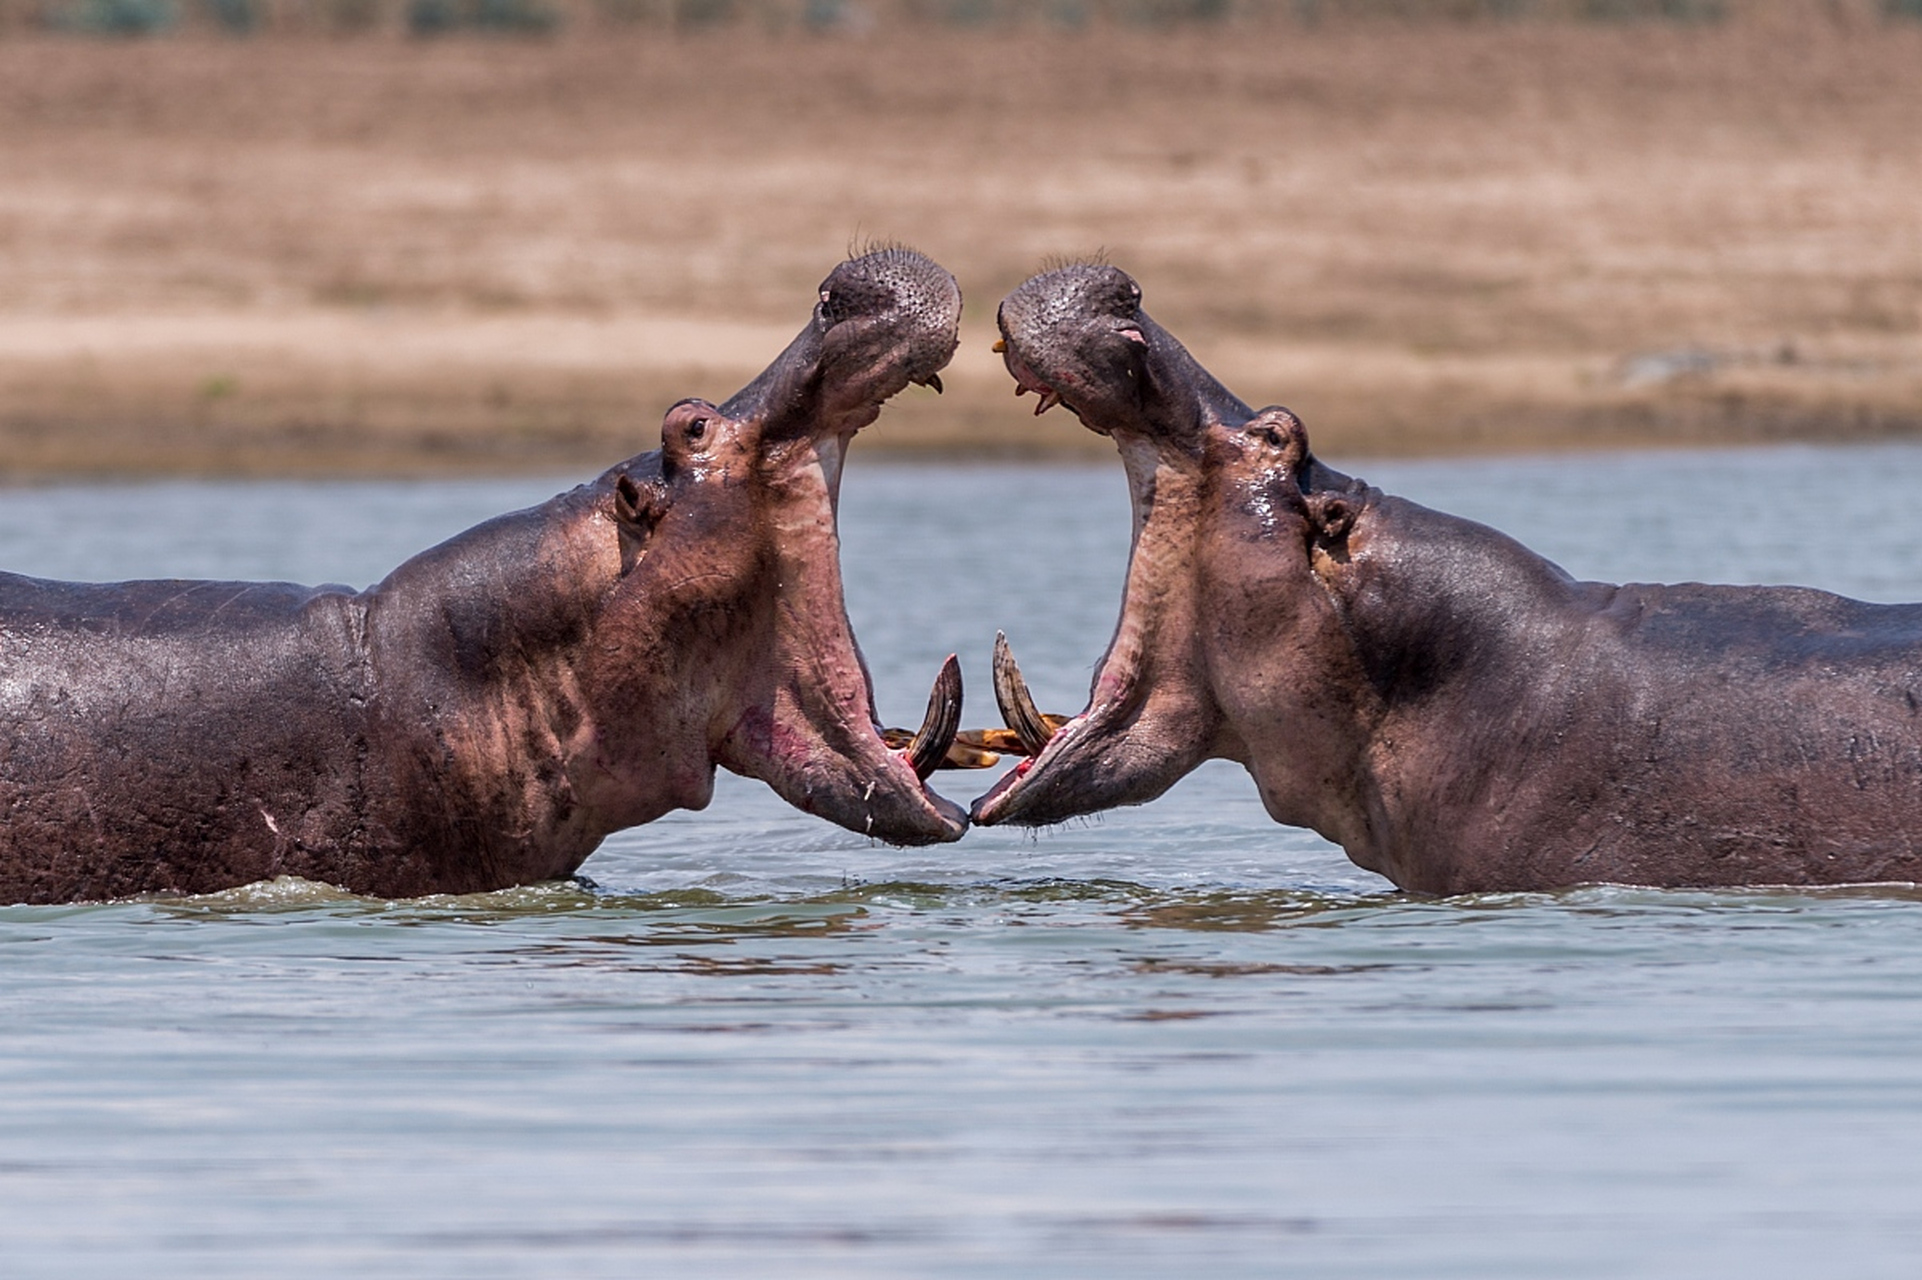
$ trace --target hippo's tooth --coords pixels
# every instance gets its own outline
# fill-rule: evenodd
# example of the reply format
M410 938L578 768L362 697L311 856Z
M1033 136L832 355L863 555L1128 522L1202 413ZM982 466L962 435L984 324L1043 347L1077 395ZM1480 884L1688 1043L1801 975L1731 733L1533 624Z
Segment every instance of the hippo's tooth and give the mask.
M941 379L937 373L931 374L923 381L922 385L930 388L938 395L944 393L944 387Z
M993 657L993 678L997 704L1006 725L1015 732L1023 750L1030 756L1039 755L1052 736L1055 730L1037 708L1014 659L1004 633L998 632Z
M1007 348L1006 340L998 338L991 346L991 351L996 354L1001 354L1006 352Z
M1034 411L1034 416L1039 416L1063 402L1060 394L1052 390L1048 390L1042 393L1041 398Z
M1023 383L1017 382L1014 389L1015 398L1019 398L1028 394L1031 389Z
M922 724L906 749L907 760L920 779L926 780L947 756L959 727L962 701L962 681L957 657L951 654L942 666L934 682Z

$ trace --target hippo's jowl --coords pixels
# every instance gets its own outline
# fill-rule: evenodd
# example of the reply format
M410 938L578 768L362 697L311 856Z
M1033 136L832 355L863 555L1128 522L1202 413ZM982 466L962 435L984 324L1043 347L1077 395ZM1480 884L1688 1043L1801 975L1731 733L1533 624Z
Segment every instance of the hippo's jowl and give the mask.
M661 446L544 505L490 521L410 560L370 590L180 581L65 585L0 574L0 813L0 901L59 901L147 892L201 892L289 873L385 896L480 890L571 874L610 832L709 801L716 764L763 779L796 806L892 843L958 839L966 816L921 783L954 734L960 689L949 665L920 738L904 751L890 750L876 733L869 680L846 619L839 575L836 506L844 448L909 383L932 385L955 349L960 296L951 275L917 253L887 249L843 263L824 282L811 322L769 368L722 406L683 401L666 414Z
M1315 829L1401 887L1434 893L1543 888L1590 882L1709 886L1922 880L1922 605L1876 606L1802 589L1581 583L1497 531L1393 498L1320 464L1288 410L1250 411L1141 310L1137 284L1111 266L1074 266L1034 277L1003 302L999 317L1008 366L1018 382L1118 443L1134 497L1135 535L1121 619L1084 713L1058 728L1036 713L1003 646L995 679L1005 715L1035 757L975 804L976 822L1038 824L1155 797L1206 757L1227 757L1247 767L1272 818Z

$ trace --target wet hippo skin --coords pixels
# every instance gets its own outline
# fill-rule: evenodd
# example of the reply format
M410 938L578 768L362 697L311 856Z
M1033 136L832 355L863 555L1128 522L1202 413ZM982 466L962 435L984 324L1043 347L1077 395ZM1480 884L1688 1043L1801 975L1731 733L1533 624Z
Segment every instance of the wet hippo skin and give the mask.
M1002 345L1016 383L1116 441L1134 494L1135 539L1120 622L1083 714L1058 725L1038 716L1004 647L995 676L1004 714L1034 757L973 805L975 822L1041 824L1155 797L1207 757L1242 762L1276 821L1313 828L1401 887L1431 893L1540 889L1590 882L1691 886L1922 881L1922 605L1870 605L1803 588L1581 583L1498 531L1387 495L1316 460L1302 424L1287 409L1250 410L1142 310L1139 285L1111 265L1067 266L1031 279L1001 304Z
M666 413L661 446L546 504L492 520L408 561L371 589L188 581L70 584L0 574L0 902L43 902L213 890L293 874L384 897L483 890L573 873L608 833L709 801L716 766L763 779L796 806L888 842L956 840L967 818L921 781L949 746L959 710L958 676L946 669L922 734L899 751L883 744L872 716L872 689L843 607L835 516L842 459L850 438L911 382L934 386L955 345L961 295L949 273L909 250L886 249L845 262L824 281L810 322L768 369L723 405L685 400ZM138 512L116 505L112 516L136 532Z

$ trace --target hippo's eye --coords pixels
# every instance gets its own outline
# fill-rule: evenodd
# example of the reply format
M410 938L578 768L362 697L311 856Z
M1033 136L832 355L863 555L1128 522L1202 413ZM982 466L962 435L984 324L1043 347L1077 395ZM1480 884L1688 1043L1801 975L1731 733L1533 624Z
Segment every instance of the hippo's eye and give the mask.
M695 418L687 427L688 440L698 442L704 437L709 420L705 418Z

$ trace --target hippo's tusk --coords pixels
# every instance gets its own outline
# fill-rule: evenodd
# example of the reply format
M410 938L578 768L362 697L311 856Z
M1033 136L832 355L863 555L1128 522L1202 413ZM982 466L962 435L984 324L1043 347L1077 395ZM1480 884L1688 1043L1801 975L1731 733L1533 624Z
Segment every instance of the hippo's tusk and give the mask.
M938 395L944 393L944 386L938 373L931 373L926 378L915 380L917 384L931 389Z
M1063 402L1061 395L1057 392L1050 389L1041 394L1041 397L1034 411L1034 416L1039 416Z
M930 698L927 718L919 732L898 728L882 728L879 733L887 747L903 752L924 779L932 769L976 769L993 767L1007 754L1034 755L1040 747L1029 748L1029 742L1037 737L1042 746L1071 717L1037 713L1035 719L1042 731L1025 738L1014 727L961 731L938 719L951 704L957 726L961 700L960 671L951 656L938 678ZM1021 699L1027 700L1027 691L1010 655L1007 660ZM936 754L935 743L946 739L946 751ZM997 657L1005 650L1005 636L997 642Z
M1024 751L1030 756L1038 756L1055 732L1055 727L1038 711L1015 661L1004 633L998 632L993 657L993 678L997 704L1005 723L1015 732Z
M997 338L991 347L991 351L996 354L1006 353L1007 347L1006 339Z
M934 682L922 725L906 748L907 760L920 779L926 780L947 756L959 727L963 692L959 664L955 655L950 655L943 664Z

